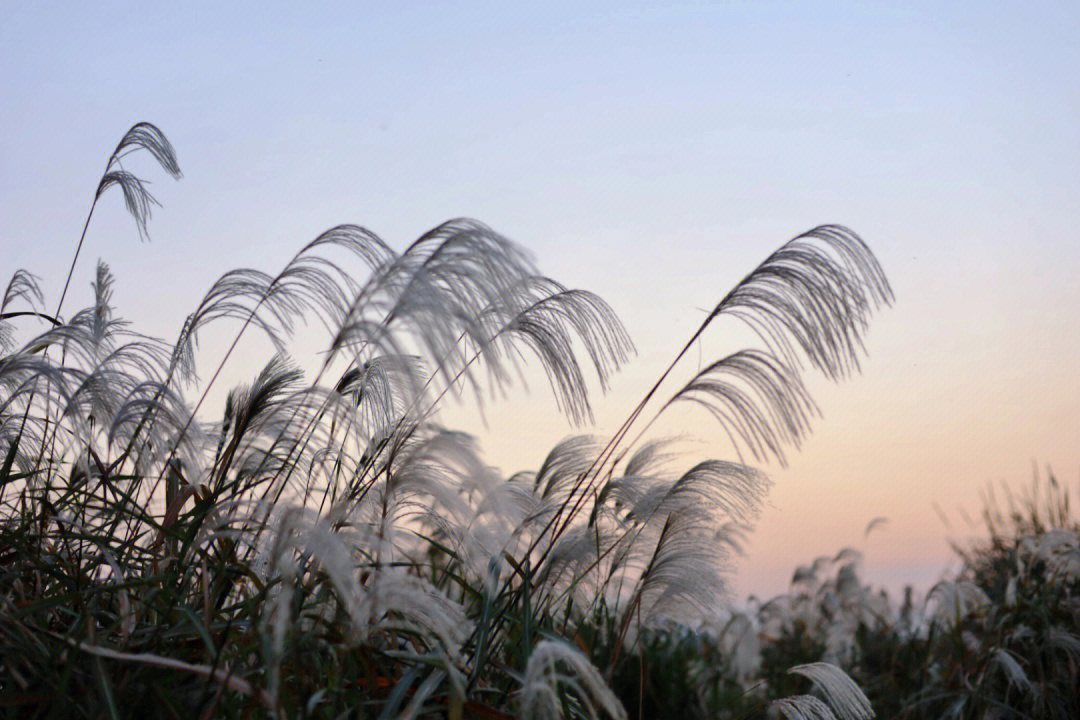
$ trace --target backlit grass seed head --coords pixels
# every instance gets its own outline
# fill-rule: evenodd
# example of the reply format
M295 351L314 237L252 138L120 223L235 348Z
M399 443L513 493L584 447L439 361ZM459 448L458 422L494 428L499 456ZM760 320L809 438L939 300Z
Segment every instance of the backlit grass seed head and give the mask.
M608 717L617 720L625 720L627 714L619 701L608 687L599 672L578 649L562 641L550 640L540 640L533 649L529 657L519 696L522 715L529 720L555 720L563 717L563 698L571 697L581 705L590 718Z
M789 669L788 673L800 675L811 680L816 690L821 693L828 706L839 720L869 720L874 717L869 701L859 687L845 672L835 665L823 662L800 665Z

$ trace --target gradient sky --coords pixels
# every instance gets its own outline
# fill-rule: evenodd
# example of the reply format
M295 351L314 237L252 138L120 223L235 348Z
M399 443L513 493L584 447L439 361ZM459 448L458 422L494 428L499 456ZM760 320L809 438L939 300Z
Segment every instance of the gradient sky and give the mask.
M1074 490L1080 475L1080 5L969 3L832 4L830 9L765 3L651 5L623 3L468 4L276 4L27 3L7 5L0 28L0 238L4 278L20 266L34 271L55 299L104 161L122 133L137 120L157 123L175 144L185 177L179 184L147 167L157 199L149 244L140 244L118 194L105 201L94 218L68 309L85 300L95 257L109 261L118 278L116 300L122 313L144 332L172 338L207 287L224 269L246 265L274 271L319 231L342 222L363 223L398 249L445 218L475 216L529 248L547 275L602 295L622 317L640 351L607 397L595 399L601 430L619 421L716 301L781 242L819 223L840 222L858 231L876 252L896 291L896 305L873 320L863 375L839 386L809 381L823 412L813 435L787 468L770 467L775 486L735 585L740 595L783 591L795 565L852 544L866 549L866 577L897 588L906 578L926 587L950 560L945 538L969 533L956 507L978 514L978 490L991 482L1025 483L1047 463ZM537 466L550 446L571 431L539 385L487 407L486 456L507 471ZM737 348L738 333L709 335L688 370ZM723 455L718 428L695 421L689 429ZM892 520L863 543L863 527L878 515ZM237 382L253 372L241 362L226 377ZM936 502L956 524L948 531L932 508ZM450 419L475 420L467 408Z

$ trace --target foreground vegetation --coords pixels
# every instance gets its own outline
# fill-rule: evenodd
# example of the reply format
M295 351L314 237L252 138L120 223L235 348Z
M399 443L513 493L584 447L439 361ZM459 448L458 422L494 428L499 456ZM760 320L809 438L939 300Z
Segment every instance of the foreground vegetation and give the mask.
M819 227L786 243L723 297L611 439L575 436L556 445L538 470L505 477L483 463L470 436L438 424L438 409L447 397L486 397L509 383L528 355L543 367L560 408L578 423L591 419L587 374L603 385L633 349L620 322L600 298L541 276L518 247L482 224L460 219L435 227L399 254L362 226L335 226L307 245L276 276L252 269L231 270L215 282L171 344L137 334L113 314L110 270L98 264L92 306L65 317L64 303L90 223L89 216L56 309L50 313L32 275L15 272L0 306L0 708L12 717L620 717L779 715L863 720L872 714L865 696L838 665L863 683L883 714L938 711L940 698L908 704L928 677L954 696L977 679L973 698L995 693L991 659L1006 670L1005 705L1037 686L1048 707L1070 707L1043 686L1075 679L1072 586L1036 581L1030 563L1006 586L1007 608L1053 607L1040 625L965 612L984 605L967 579L941 588L958 606L947 631L908 619L875 625L852 564L840 562L837 578L821 582L824 565L802 578L808 593L722 622L728 564L768 488L764 476L741 461L713 460L682 467L670 441L649 435L654 419L685 403L709 409L741 458L781 458L806 435L815 409L800 376L807 367L838 381L857 369L870 313L891 300L890 288L867 246L844 227ZM143 235L154 199L121 162L131 153L147 153L175 178L180 174L172 147L155 127L141 123L128 132L110 158L93 203L117 186ZM713 321L726 316L749 324L761 343L715 360L673 392L663 383ZM254 334L279 349L216 411L206 403L226 361ZM1046 663L1024 683L1007 659L1024 650L969 624L1026 629L1010 642L1035 643L1054 633ZM286 352L299 324L313 321L327 329L326 347L294 362ZM233 341L198 374L196 340L211 325L233 328ZM932 669L947 649L966 672ZM834 604L851 610L839 635ZM969 639L996 652L984 664ZM976 712L965 699L956 712Z

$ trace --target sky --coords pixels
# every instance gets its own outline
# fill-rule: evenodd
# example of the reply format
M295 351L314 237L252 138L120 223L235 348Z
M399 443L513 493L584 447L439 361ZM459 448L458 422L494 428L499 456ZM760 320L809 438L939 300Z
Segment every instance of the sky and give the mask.
M896 293L895 305L872 320L862 375L839 385L807 378L822 412L813 434L786 467L769 465L773 491L733 581L737 597L783 592L795 566L850 545L865 550L864 577L896 590L907 581L926 588L951 564L947 540L972 534L962 515L978 516L980 490L992 483L1025 484L1048 466L1075 491L1080 483L1080 50L1080 6L1075 3L822 4L738 3L621 3L396 3L282 4L28 3L8 5L0 31L0 235L4 276L26 267L57 297L102 167L119 138L134 122L153 121L173 141L185 177L178 183L146 165L156 199L148 243L141 243L118 195L103 202L93 219L68 307L87 301L94 259L106 260L117 276L116 305L137 330L171 338L210 284L226 269L247 265L273 271L320 231L345 221L365 225L398 249L447 218L477 217L530 250L546 275L601 295L622 318L639 351L605 396L594 396L598 434L614 428L723 294L785 240L821 223L841 223L857 231L876 253ZM539 465L550 446L576 429L559 417L541 382L485 406L486 427L468 407L447 414L480 437L488 460L509 472ZM730 328L704 337L686 371L738 348L739 332ZM693 432L704 455L726 453L719 428L694 418L672 432ZM253 372L242 356L225 371L228 382L243 382ZM864 538L865 525L878 516L891 522Z

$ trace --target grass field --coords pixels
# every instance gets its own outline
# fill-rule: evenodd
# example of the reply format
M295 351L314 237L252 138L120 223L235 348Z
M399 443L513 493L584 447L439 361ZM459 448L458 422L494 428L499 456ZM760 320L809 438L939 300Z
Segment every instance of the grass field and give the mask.
M438 409L447 398L483 396L512 382L526 362L542 366L561 410L578 423L591 419L589 383L604 385L634 351L622 324L602 299L541 275L521 248L479 222L461 219L442 223L399 252L362 226L337 225L306 245L281 270L231 269L210 288L172 343L140 335L119 318L111 305L112 274L102 262L93 274L94 304L72 313L64 305L70 283L86 277L82 236L58 301L26 271L13 274L0 308L0 712L11 717L664 717L909 718L1078 717L1078 528L1056 479L1013 511L988 511L988 544L966 548L964 574L936 586L927 599L895 603L858 580L858 554L848 550L798 569L790 594L742 612L726 609L726 575L769 488L754 466L797 448L817 410L803 383L804 372L841 380L857 371L870 315L893 300L884 273L863 240L845 227L823 225L785 243L720 299L612 437L575 436L552 447L540 469L507 477L485 464L471 435L439 424ZM116 146L94 195L94 206L120 193L143 236L155 199L122 162L131 153L147 154L175 179L181 176L172 147L157 127L139 123ZM655 418L683 404L707 409L739 456L686 464L668 439L651 434ZM721 316L745 322L760 342L709 362L681 388L663 383L708 326ZM250 364L250 383L230 391L222 409L206 401L245 335L265 338L278 352ZM285 352L300 326L323 326L326 345L295 359ZM208 364L196 344L211 325L232 336Z

